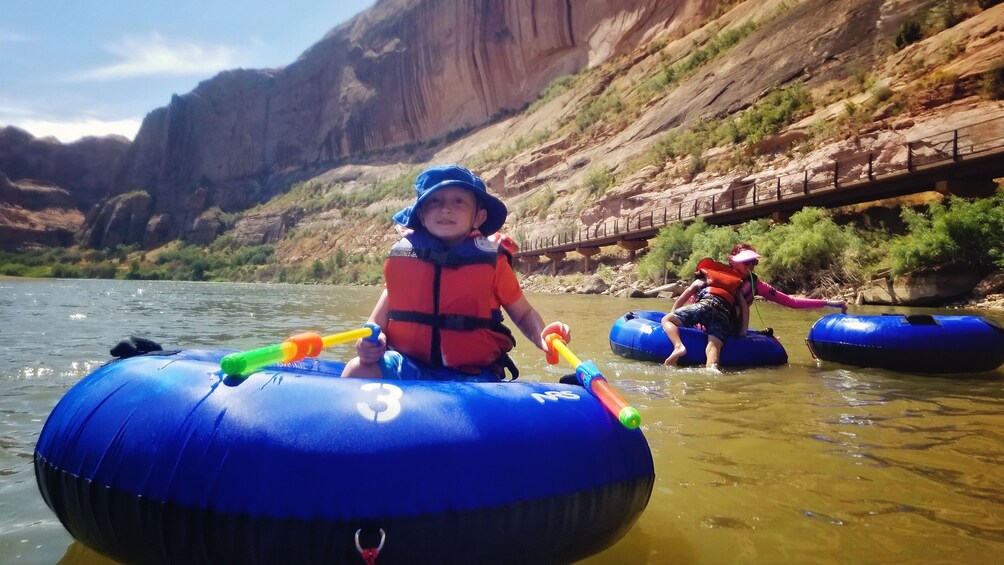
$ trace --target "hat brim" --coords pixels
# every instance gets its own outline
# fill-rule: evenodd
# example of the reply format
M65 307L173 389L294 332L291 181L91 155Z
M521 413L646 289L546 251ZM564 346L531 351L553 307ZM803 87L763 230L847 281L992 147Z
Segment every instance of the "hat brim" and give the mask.
M752 250L746 249L734 255L729 259L733 262L739 263L743 263L751 261L760 259L762 257L758 253Z
M440 189L451 186L465 189L470 192L478 199L480 206L486 210L487 214L486 220L478 228L482 235L487 236L497 232L505 222L508 212L507 208L502 201L472 184L456 180L448 180L435 185L424 192L417 198L415 203L397 212L393 217L393 221L399 224L412 229L417 229L422 226L417 211L422 203L432 194Z

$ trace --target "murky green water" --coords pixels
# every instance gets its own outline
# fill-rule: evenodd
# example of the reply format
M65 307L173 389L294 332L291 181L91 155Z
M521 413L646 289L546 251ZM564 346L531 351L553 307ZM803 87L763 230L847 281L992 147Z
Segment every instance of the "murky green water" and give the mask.
M639 408L655 459L657 479L651 502L637 525L613 548L587 561L591 563L1000 563L1004 541L1004 369L981 378L936 378L815 363L803 341L821 311L793 311L762 304L751 325L770 325L782 339L790 356L789 366L720 374L701 369L669 368L621 359L610 352L606 338L612 321L629 309L665 309L668 302L603 297L530 295L546 320L559 318L573 325L572 349L582 358L593 360L629 401ZM280 341L295 331L309 330L330 333L360 326L367 316L379 290L371 288L105 281L0 280L0 564L105 563L103 559L73 541L39 497L30 461L37 435L49 411L70 386L107 359L107 349L127 334L146 335L169 347L247 348ZM554 380L566 370L547 366L542 355L522 340L514 355L526 379ZM852 308L852 312L876 314L890 309ZM345 358L352 350L335 348L328 356ZM914 309L909 312L957 313Z

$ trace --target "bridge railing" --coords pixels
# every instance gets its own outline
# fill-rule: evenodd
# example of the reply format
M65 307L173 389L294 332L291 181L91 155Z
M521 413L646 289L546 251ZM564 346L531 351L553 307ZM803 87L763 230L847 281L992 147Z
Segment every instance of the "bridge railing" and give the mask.
M575 243L577 247L590 247L590 243L616 236L630 240L632 234L648 232L674 222L688 221L701 217L710 217L746 208L751 208L825 190L838 190L848 185L862 184L896 174L902 174L959 160L1004 147L1004 116L952 130L846 157L835 159L828 165L767 178L753 179L735 179L729 182L708 184L702 187L702 192L715 191L716 185L722 189L719 193L688 198L684 197L663 207L622 217L612 218L599 223L521 243L521 255L530 252L544 253L548 250Z

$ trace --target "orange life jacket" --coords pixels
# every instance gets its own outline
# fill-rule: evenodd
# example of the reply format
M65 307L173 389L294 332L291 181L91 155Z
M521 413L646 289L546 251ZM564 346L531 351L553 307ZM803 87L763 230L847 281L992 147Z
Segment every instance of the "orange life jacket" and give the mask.
M394 245L384 265L389 311L389 322L384 330L392 347L403 354L434 367L448 367L469 373L476 373L501 361L507 361L506 353L516 345L512 334L502 323L502 312L493 291L496 263L501 259L497 251L498 245L482 237L472 238L449 250L437 239L419 229Z
M726 300L730 305L735 303L735 297L744 280L741 274L730 266L717 262L710 258L703 258L697 266L697 272L703 274L707 283L706 290L712 294Z

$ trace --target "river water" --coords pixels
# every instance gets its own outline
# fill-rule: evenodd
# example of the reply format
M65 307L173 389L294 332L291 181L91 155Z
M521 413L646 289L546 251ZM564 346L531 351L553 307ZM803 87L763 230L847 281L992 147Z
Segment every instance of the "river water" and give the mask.
M536 294L528 296L546 320L561 319L573 327L572 349L582 360L593 360L625 398L639 409L655 461L657 478L651 501L636 526L614 547L586 561L593 564L846 563L983 563L1004 561L1004 369L978 378L943 378L821 364L812 359L803 341L821 311L793 311L762 303L751 315L751 327L772 326L787 348L791 361L784 367L719 373L625 360L611 353L606 339L612 321L630 309L666 309L668 301L593 296ZM377 288L178 282L0 279L0 564L111 563L71 539L39 495L32 469L32 451L45 418L64 392L87 373L108 360L108 348L129 334L152 338L168 348L248 348L275 343L295 332L309 330L327 334L361 326L377 297ZM521 339L514 356L526 380L555 380L567 370L546 365L542 354ZM887 311L956 314L960 311L852 307L852 313L875 314ZM340 345L324 355L344 360L353 350ZM968 311L1004 321L1000 314Z

